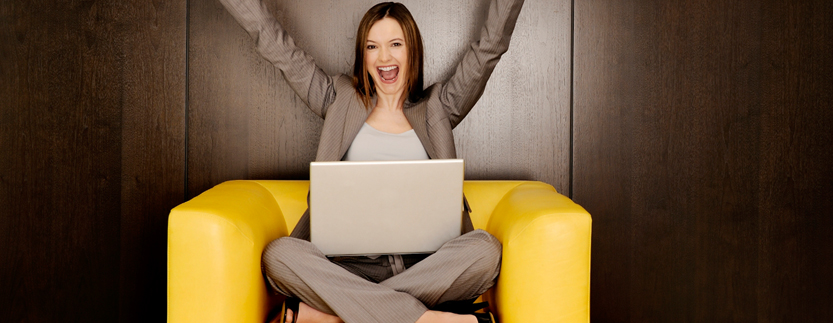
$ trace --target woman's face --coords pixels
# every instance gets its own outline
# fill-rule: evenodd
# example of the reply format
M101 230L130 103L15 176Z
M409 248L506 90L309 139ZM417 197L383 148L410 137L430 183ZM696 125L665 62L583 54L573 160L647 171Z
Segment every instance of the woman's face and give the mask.
M383 18L372 25L369 31L365 48L365 65L367 72L371 75L378 93L392 95L404 93L406 80L409 68L408 63L408 52L403 31L398 21L391 18Z

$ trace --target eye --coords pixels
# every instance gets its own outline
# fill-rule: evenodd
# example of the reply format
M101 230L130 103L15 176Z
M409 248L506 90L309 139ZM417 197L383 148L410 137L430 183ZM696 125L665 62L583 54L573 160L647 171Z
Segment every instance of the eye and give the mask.
M367 50L371 50L376 49L376 45L374 45L370 44L372 45L367 45L366 48Z
M404 46L403 45L403 44L399 42L395 42L391 45L394 47Z

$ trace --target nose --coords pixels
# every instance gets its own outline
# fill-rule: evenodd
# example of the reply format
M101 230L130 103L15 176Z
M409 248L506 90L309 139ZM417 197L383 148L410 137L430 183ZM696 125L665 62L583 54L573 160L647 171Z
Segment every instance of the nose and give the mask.
M391 57L390 53L389 48L385 46L381 46L380 51L380 55L379 57L381 61L388 61Z

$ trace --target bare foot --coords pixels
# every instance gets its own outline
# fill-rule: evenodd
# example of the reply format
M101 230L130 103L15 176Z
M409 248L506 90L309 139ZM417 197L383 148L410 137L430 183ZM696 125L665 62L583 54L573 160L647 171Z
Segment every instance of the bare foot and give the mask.
M416 323L477 323L477 318L472 315L461 315L453 313L446 312L434 311L429 310L424 313L417 321Z
M299 305L299 312L297 316L293 316L292 310L287 310L287 323L295 323L290 318L297 317L297 323L344 323L339 317L318 311L317 309L313 308L302 302Z

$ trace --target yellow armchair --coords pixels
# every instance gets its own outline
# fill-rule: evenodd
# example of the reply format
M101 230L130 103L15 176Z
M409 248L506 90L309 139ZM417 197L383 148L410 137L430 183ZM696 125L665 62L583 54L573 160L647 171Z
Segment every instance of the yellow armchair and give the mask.
M168 228L168 263L167 314L168 322L263 322L273 300L261 273L260 259L262 250L269 242L290 232L306 208L308 181L247 181L226 181L171 210ZM472 210L471 216L475 228L483 228L495 236L503 245L503 262L497 285L485 295L499 319L504 323L557 322L589 322L591 217L584 209L556 191L552 186L539 182L517 181L465 181L464 190Z

